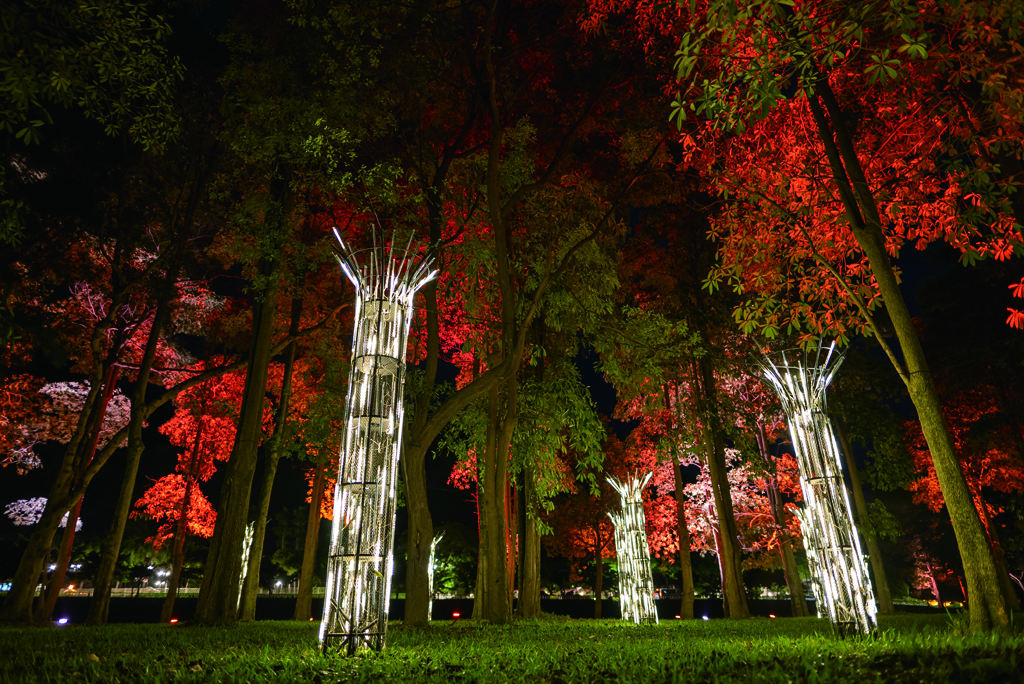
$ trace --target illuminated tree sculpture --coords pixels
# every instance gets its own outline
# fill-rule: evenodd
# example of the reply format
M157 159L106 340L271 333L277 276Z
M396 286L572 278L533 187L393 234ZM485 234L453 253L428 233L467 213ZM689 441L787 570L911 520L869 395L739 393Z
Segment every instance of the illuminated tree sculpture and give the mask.
M810 568L816 576L818 586L817 597L840 635L869 634L876 626L876 607L842 474L841 458L826 410L826 389L842 361L842 354L835 354L833 342L822 361L822 347L818 348L812 363L808 356L801 361L797 352L781 353L777 363L765 356L761 362L764 373L773 386L787 415L792 439L799 465L801 487L805 505L800 517Z
M324 615L319 635L323 650L337 650L350 655L367 648L380 651L384 646L393 563L392 540L394 525L397 469L400 454L403 419L403 389L407 341L416 291L436 276L428 258L415 265L410 255L411 237L405 248L376 244L368 253L368 264L360 267L354 251L334 231L341 245L340 267L356 289L355 319L345 426L335 496Z
M618 568L620 603L622 618L638 624L650 623L657 624L658 620L653 597L654 593L642 492L654 473L649 473L641 478L631 477L624 483L613 477L607 480L621 496L621 513L607 513L613 522Z

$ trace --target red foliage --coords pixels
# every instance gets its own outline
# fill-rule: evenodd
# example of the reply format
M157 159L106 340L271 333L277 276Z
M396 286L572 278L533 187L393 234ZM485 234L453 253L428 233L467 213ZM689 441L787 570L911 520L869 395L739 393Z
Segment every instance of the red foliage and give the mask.
M154 537L147 538L147 542L153 544L155 550L159 550L164 543L173 537L176 525L179 519L187 484L186 479L176 472L158 479L135 504L136 511L131 512L133 517L141 515L162 523ZM217 514L199 488L194 485L191 489L190 500L186 505L187 515L186 520L187 532L192 535L207 538L212 537Z

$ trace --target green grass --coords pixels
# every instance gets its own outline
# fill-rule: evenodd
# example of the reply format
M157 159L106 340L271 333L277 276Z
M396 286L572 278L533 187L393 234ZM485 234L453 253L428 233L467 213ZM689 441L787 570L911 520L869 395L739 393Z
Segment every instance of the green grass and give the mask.
M315 623L261 622L226 628L150 625L119 625L97 628L0 628L0 682L314 682L492 682L515 681L555 684L562 682L857 682L926 682L1024 682L1024 635L963 635L963 625L943 616L901 616L884 620L880 634L870 639L837 640L824 621L805 619L670 622L640 628L617 620L581 621L555 618L497 626L461 621L455 624L435 623L430 629L407 629L391 624L387 650L350 658L320 655L316 647Z

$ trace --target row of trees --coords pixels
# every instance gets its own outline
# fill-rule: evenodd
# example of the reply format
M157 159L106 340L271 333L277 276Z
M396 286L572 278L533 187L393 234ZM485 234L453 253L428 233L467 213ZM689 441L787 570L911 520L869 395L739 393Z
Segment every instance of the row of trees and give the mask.
M287 454L309 460L310 502L297 618L307 617L322 499L338 449L351 304L331 257L331 226L359 245L372 222L417 233L437 260L441 276L427 286L411 336L402 475L409 517L406 623L427 621L432 526L426 478L427 456L440 438L468 457L461 477L476 486L480 534L475 613L496 623L511 620L513 587L519 588L519 616L539 614L541 537L550 532L561 549L580 543L601 558L612 539L603 522L566 535L544 521L561 496L596 497L607 473L657 469L649 516L661 530L649 536L656 553L678 557L692 616L691 549L714 548L728 616L744 618L743 562L764 551L784 568L797 611L804 610L794 548L792 464L772 449L784 430L772 399L746 368L748 358L776 338L800 344L867 334L884 350L917 410L925 444L915 452L934 477L958 535L974 627L1002 627L1013 596L984 486L965 471L893 264L902 249L945 240L972 262L1007 258L1019 247L1020 83L1013 65L1019 20L1013 3L983 3L996 20L981 24L979 3L714 2L675 7L620 1L330 4L290 0L226 16L188 4L161 17L154 6L110 2L70 9L47 2L14 2L3 20L27 28L4 37L22 75L5 119L3 292L5 464L32 468L32 439L65 442L40 520L34 525L3 608L3 620L30 621L40 576L47 587L34 619L47 620L70 561L75 525L59 526L118 447L128 449L128 464L98 571L91 621L102 623L144 449L143 427L161 405L174 404L174 418L160 428L181 451L175 469L138 500L137 512L163 522L154 544L172 543L174 568L164 616L169 617L187 533L211 538L196 618L212 624L252 618L277 463ZM609 443L574 362L581 347L593 347L619 395L619 414L641 425L630 447ZM75 376L86 391L59 438L31 426L51 407L35 391L51 376ZM130 403L128 420L102 439L119 390ZM208 500L200 487L223 467L222 488ZM41 28L43 13L59 18L63 31ZM1006 468L1018 468L1022 451L1006 448ZM688 485L686 465L700 463L702 476ZM48 54L66 55L50 80ZM1017 384L1000 400L1008 416ZM441 381L449 364L459 373L453 384Z

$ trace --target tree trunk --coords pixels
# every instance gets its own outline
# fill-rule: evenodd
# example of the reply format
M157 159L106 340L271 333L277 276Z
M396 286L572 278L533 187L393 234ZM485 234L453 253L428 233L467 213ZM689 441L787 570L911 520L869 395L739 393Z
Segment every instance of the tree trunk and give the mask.
M680 464L673 450L672 459L675 484L675 498L677 506L677 531L679 543L679 555L681 578L681 594L680 619L694 619L694 590L691 557L691 538L688 528L685 511L685 496Z
M478 593L482 593L481 614L484 619L496 624L507 623L510 618L510 593L508 588L506 509L505 498L507 494L507 452L502 450L504 431L498 416L499 388L496 384L491 390L488 409L487 451L484 465L485 481L479 491L480 513L487 526L482 528L481 544L485 563L485 584L478 588Z
M255 621L256 600L259 592L260 572L271 496L282 449L291 397L291 388L297 345L293 340L286 349L280 398L275 417L274 431L267 449L264 470L253 533L241 594L239 609L239 619L243 621ZM289 329L289 336L297 336L300 327L303 299L300 297L292 299Z
M594 615L595 619L601 619L602 615L603 566L603 541L601 537L600 522L594 527L595 537L595 555L596 569L595 592L595 608Z
M159 340L169 315L173 284L177 277L177 268L173 268L164 285L150 331L133 390L126 462L124 475L116 503L111 527L101 546L99 564L94 581L94 588L85 625L105 624L107 620L111 588L127 519L130 511L138 469L145 446L142 437L142 429L145 422L145 397Z
M837 417L834 422L839 440L846 458L847 469L850 476L852 493L857 512L857 527L865 541L875 585L875 594L879 615L894 615L895 611L876 535L871 527L867 505L865 501L860 473L855 461L851 447L847 437L845 420Z
M486 595L488 583L488 572L486 548L486 540L488 536L487 522L481 504L481 499L485 486L487 466L486 451L493 438L490 427L488 427L484 445L478 444L476 448L477 460L477 491L478 541L478 564L472 618L476 620L484 619L483 609L485 604L484 596Z
M986 502L979 496L977 500L977 508L981 514L983 523L989 535L1000 580L1000 588L1007 606L1011 610L1020 611L1020 603L1006 567L1003 554L995 524L989 516Z
M541 616L540 597L540 582L541 542L536 520L529 514L538 513L536 506L535 476L532 467L528 466L523 477L524 503L524 531L521 543L523 549L521 563L522 568L519 601L517 607L517 618L537 618Z
M262 294L263 299L254 303L253 322L253 335L236 438L221 491L220 506L207 560L194 620L204 624L232 624L237 621L242 563L242 548L245 536L252 483L255 471L257 451L261 436L263 404L272 344L278 285L277 260L263 264L262 270L269 284Z
M325 475L326 459L319 453L311 493L311 498L304 543L302 564L300 571L298 595L293 620L308 621L311 616L312 592L315 564L318 544L321 515L321 505L326 479Z
M744 619L750 617L743 585L738 526L736 525L725 457L724 435L718 415L717 402L717 389L713 371L706 359L697 359L696 363L700 376L700 384L708 427L705 438L709 470L721 535L720 541L722 553L721 562L725 582L723 590L729 611L729 617L733 619Z
M905 367L900 365L897 359L891 358L903 378L916 409L958 543L971 597L970 610L971 627L976 630L1005 629L1010 625L1000 586L994 556L975 508L941 409L941 404L919 339L889 259L879 212L857 156L852 138L846 128L841 110L826 78L822 77L816 85L819 94L808 98L809 103L855 238L867 257L903 353ZM818 99L819 95L828 113L827 119Z
M202 442L203 424L200 420L186 476L187 480L180 508L173 541L172 562L172 568L171 575L167 584L167 594L161 608L160 623L169 623L172 618L184 561L184 546L188 531L188 516L191 505L191 497L197 476L198 460Z
M767 493L773 517L780 532L780 551L784 574L791 597L791 609L793 617L808 617L810 614L805 596L801 579L795 560L792 544L786 533L786 522L785 511L778 485L778 476L768 446L768 442L763 423L758 421L755 436L761 456L771 474L767 481Z
M43 593L33 617L36 624L44 624L50 621L70 563L73 544L82 504L81 496L69 512L68 519L62 536L55 568ZM81 477L94 456L107 407L113 394L119 373L118 366L111 364L104 382L104 389L98 407L97 415L93 427L85 457L80 460L75 477L76 484Z

